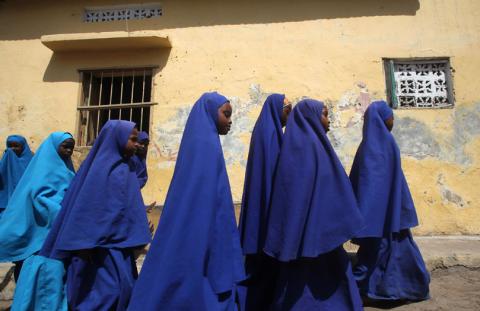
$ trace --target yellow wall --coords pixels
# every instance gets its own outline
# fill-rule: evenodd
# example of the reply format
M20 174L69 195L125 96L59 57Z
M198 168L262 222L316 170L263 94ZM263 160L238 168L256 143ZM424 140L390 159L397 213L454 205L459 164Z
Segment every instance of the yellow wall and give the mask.
M165 16L156 19L93 23L82 23L82 15L84 6L118 4L118 1L19 1L7 0L0 3L0 144L12 132L27 136L35 149L48 133L55 130L76 131L76 108L79 98L79 68L129 67L155 64L160 67L154 78L153 100L159 103L153 110L151 135L152 139L148 162L150 179L144 193L147 202L163 203L173 170L175 156L188 109L203 91L216 90L231 98L235 108L232 133L223 142L235 202L241 199L245 161L248 150L249 136L263 100L270 92L283 92L292 100L307 96L326 101L332 110L333 125L331 137L337 151L348 170L361 137L361 119L357 107L372 100L386 98L382 58L431 57L445 56L450 58L454 73L456 108L440 110L396 110L395 134L404 155L403 166L415 200L421 224L416 233L423 234L480 234L480 191L476 190L476 184L480 179L480 97L475 90L480 84L478 73L480 66L480 2L475 0L398 0L220 1L162 1ZM145 30L170 37L172 49L141 50L133 52L110 51L104 52L54 53L39 42L41 35L121 31L140 32Z

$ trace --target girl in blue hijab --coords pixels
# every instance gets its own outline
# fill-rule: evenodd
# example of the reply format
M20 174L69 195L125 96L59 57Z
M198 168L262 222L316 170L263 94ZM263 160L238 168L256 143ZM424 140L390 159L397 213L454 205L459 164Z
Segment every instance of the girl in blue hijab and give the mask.
M19 135L11 135L7 137L6 146L7 147L0 162L0 217L7 205L9 200L13 193L20 179L33 156L33 154L25 138Z
M219 136L227 134L230 129L232 109L228 100L219 93L204 93L194 105L187 121L181 142L175 169L159 224L132 295L129 310L166 311L178 310L205 311L232 311L236 309L235 302L236 284L244 279L243 263L228 177Z
M140 188L143 188L147 182L148 178L146 159L148 151L149 137L147 133L141 130L138 135L138 148L136 154L132 158L132 162L134 163L138 180L140 184Z
M362 227L363 220L358 210L353 192L347 176L326 134L329 128L328 113L327 107L321 102L311 99L304 99L296 105L289 117L284 137L275 178L268 221L268 226L264 249L265 253L276 259L281 264L271 310L336 310L362 310L362 304L356 284L352 274L350 261L342 245L353 237Z
M276 261L263 253L263 249L268 219L267 219L275 173L283 137L283 129L292 107L283 94L273 94L267 97L252 133L246 172L239 228L242 247L245 257L245 267L248 278L238 289L241 310L268 310L272 297L275 284L276 267Z
M393 126L393 111L383 100L371 104L365 112L363 130L363 139L357 151L351 171L350 177L360 210L364 217L368 222L365 228L357 234L354 242L360 246L358 253L358 262L354 269L354 273L359 285L361 294L372 299L385 300L421 300L429 298L429 275L419 250L412 238L410 228L419 225L414 205L401 165L400 151L393 136L390 132Z
M16 279L17 279L22 262L40 250L56 216L60 208L60 204L74 174L74 170L70 157L73 151L74 142L71 134L63 132L55 132L50 135L41 145L31 160L15 189L0 220L0 262L16 262Z
M82 164L69 189L62 203L62 209L39 255L64 261L67 266L66 282L68 305L70 310L126 310L137 272L135 262L134 250L144 247L151 239L143 201L134 167L130 160L136 151L138 133L133 122L117 120L110 120L104 125L89 154Z

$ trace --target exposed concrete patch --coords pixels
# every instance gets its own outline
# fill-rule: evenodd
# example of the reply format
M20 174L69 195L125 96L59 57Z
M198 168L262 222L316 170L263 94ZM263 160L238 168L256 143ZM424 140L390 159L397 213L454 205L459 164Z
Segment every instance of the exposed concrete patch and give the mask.
M245 100L238 97L229 97L233 108L232 121L233 121L230 133L221 137L225 160L228 165L237 164L237 163L245 167L247 158L249 145L241 139L246 135L250 135L253 129L256 119L249 116L250 112L256 109L260 109L266 97L270 94L263 91L259 85L251 85L249 92L249 98ZM156 141L154 141L153 156L160 157L166 160L159 163L160 168L170 168L174 167L181 139L185 125L193 104L188 104L178 109L174 117L163 123L158 125L154 128Z
M461 208L465 207L466 205L462 197L451 190L445 185L445 179L442 173L438 176L437 185L439 186L440 192L444 200L448 201L448 202L452 203L458 207Z
M477 104L456 107L453 119L453 135L449 147L445 151L442 156L443 159L453 161L462 165L468 165L472 163L472 159L465 151L465 146L472 140L480 135L480 103L475 103Z
M363 116L370 103L375 100L378 94L370 94L366 84L362 82L358 82L355 89L344 93L337 102L326 99L325 103L329 109L329 114L331 131L328 134L330 140L337 153L338 157L345 167L352 163L355 152L362 139Z
M435 126L413 118L396 116L393 132L402 154L420 160L431 157L465 166L471 164L472 160L470 156L465 153L465 146L473 139L480 136L480 102L472 105L464 105L457 107L453 110L451 119L453 135L441 144L431 129ZM372 101L376 100L377 94L370 94L366 85L358 81L356 90L346 91L338 101L325 101L330 110L331 130L328 135L340 158L344 165L352 162L354 153L352 149L358 146L362 137L363 115Z
M410 156L420 160L428 156L435 157L439 157L441 152L440 145L435 139L434 135L426 124L417 120L407 117L402 118L396 118L393 133L403 155Z

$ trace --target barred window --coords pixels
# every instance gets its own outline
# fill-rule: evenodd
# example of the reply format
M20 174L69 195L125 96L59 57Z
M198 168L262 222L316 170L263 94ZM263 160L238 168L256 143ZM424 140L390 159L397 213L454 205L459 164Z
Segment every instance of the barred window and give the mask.
M119 69L109 69L80 71L82 86L82 92L81 101L78 107L79 121L78 140L79 146L91 146L104 124L109 120L115 119L128 120L136 123L139 131L144 131L149 132L151 108L155 103L152 100L152 77L153 67L147 68Z
M387 93L391 106L395 108L446 108L454 106L453 88L450 64L448 58L438 58L440 59L410 60L402 60L388 59L384 60L387 86Z

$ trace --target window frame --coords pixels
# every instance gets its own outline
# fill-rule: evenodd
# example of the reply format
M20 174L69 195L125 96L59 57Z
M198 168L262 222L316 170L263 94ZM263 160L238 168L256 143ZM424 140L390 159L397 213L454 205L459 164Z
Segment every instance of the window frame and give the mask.
M455 98L453 82L453 69L450 62L450 57L414 57L410 58L383 58L382 60L385 79L385 89L388 104L394 109L409 110L444 109L453 109L455 106ZM394 76L394 64L405 64L420 63L424 64L433 63L444 63L446 66L445 75L447 91L447 98L449 105L436 107L410 107L400 106L398 102L398 98L395 93L396 87L396 82Z
M86 124L82 124L82 112L91 111L97 111L113 109L126 109L130 108L130 121L132 118L132 109L137 108L150 108L147 122L149 131L151 131L153 110L154 106L158 104L154 99L154 80L159 68L157 65L148 65L144 66L137 66L90 68L82 68L77 70L79 78L79 88L78 103L76 108L77 118L76 116L77 123L75 136L77 140L78 147L91 148L91 145L88 145L88 131L82 132L82 128L88 128L88 119ZM87 73L92 73L109 72L137 72L143 70L148 70L151 75L150 97L150 101L146 102L143 101L145 97L142 93L142 102L136 102L115 104L101 105L100 101L95 105L85 105L84 103L86 96L84 93L84 75ZM98 133L102 130L98 128L94 138L98 137ZM89 103L91 99L91 92L88 96ZM119 120L116 118L112 118L107 120ZM110 77L107 73L104 78L108 78ZM110 92L110 99L112 96L112 89ZM97 116L97 123L99 118L99 113ZM143 110L141 116L143 119ZM88 113L88 118L90 117L90 113ZM148 75L144 75L144 79Z

